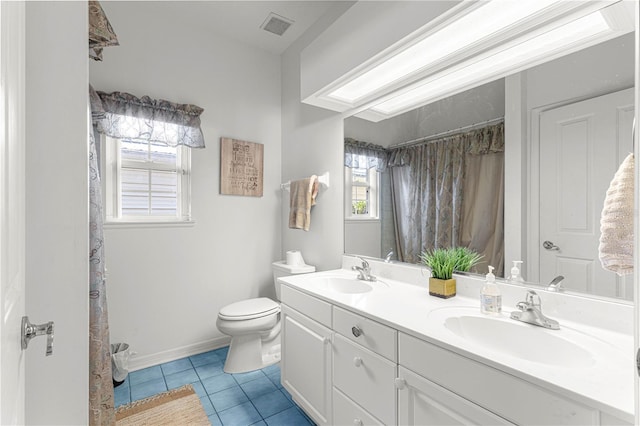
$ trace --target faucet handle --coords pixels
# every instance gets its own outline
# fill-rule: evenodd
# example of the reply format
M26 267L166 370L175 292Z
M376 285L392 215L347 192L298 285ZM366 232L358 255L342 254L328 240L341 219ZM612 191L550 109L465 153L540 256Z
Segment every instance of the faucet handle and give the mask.
M528 290L526 297L526 301L527 305L540 308L541 304L541 300L539 296L536 292L532 290Z
M356 256L361 260L362 264L362 268L369 270L370 268L370 266L368 262L363 258L359 256Z
M521 301L516 304L516 307L521 311L526 311L528 307L528 304L526 303Z

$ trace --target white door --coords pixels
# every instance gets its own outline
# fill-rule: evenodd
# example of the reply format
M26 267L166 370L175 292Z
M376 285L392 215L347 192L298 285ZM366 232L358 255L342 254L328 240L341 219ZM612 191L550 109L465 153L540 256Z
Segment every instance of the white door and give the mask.
M0 425L25 424L25 366L24 353L21 349L20 327L22 317L25 313L25 224L24 119L24 4L19 2L11 2L1 1L0 7L0 194Z
M604 296L631 298L632 276L621 277L602 268L598 256L600 232L600 217L607 188L619 166L627 155L632 152L632 126L634 110L634 98L632 88L542 112L540 119L540 234L539 248L540 264L539 277L542 284L549 283L557 274L565 277L564 286L568 289Z

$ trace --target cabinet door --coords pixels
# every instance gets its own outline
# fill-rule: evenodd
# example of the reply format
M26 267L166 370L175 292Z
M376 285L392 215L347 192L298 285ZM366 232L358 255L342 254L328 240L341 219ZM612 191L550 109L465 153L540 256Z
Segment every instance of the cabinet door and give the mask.
M399 367L399 377L397 381L398 391L398 424L405 425L440 425L444 426L455 425L511 425L513 424L459 396L412 372L403 367Z
M282 347L281 370L283 387L290 392L297 404L319 425L329 425L332 421L331 415L332 411L331 396L332 389L331 378L332 355L331 342L331 330L324 326L283 304L282 309Z

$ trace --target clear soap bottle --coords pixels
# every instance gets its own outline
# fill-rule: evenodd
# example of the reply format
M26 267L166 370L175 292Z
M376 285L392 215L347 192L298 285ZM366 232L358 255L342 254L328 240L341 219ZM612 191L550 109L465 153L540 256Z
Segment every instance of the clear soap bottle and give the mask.
M511 269L511 274L509 278L509 281L516 283L523 283L524 281L519 266L524 262L522 261L513 261L513 266Z
M481 312L484 314L501 314L502 298L500 290L495 281L495 276L493 273L494 267L488 265L489 272L486 276L486 280L481 290L480 303L481 301Z

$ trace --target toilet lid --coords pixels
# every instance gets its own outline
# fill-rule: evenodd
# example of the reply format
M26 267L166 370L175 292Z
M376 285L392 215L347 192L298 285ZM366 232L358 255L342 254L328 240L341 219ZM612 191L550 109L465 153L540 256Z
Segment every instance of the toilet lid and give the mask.
M219 317L222 319L233 321L252 319L263 317L280 312L280 305L269 298L261 297L263 298L257 298L245 300L233 303L222 308L219 313Z

